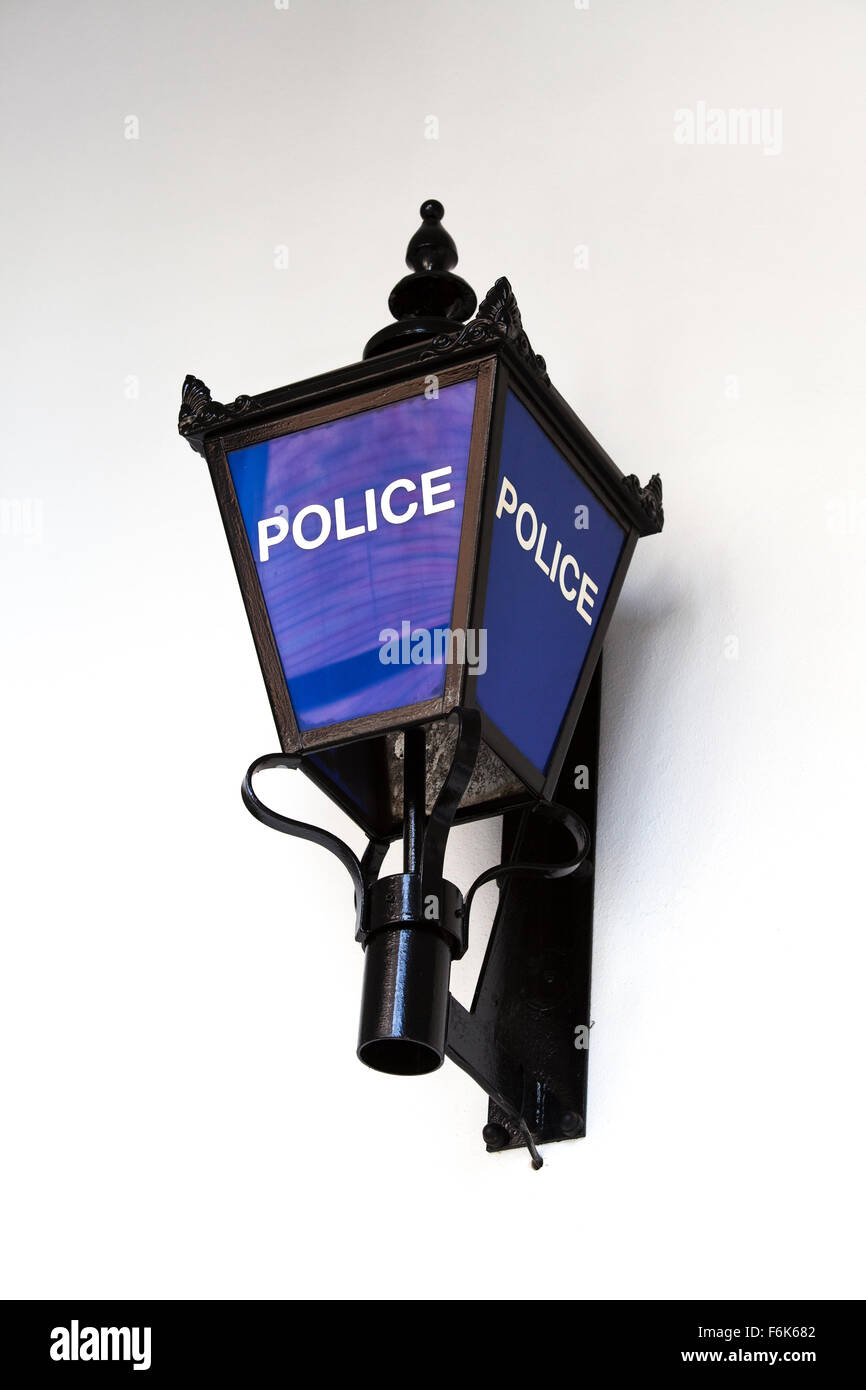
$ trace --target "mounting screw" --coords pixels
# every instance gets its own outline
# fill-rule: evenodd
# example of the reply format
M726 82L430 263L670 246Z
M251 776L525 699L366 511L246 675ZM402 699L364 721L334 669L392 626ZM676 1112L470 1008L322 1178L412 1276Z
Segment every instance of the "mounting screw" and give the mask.
M560 1117L560 1127L564 1135L568 1137L573 1137L579 1133L583 1125L582 1117L576 1112L572 1110L565 1110Z
M489 1123L483 1127L482 1136L488 1149L492 1151L497 1151L506 1147L509 1141L509 1134L501 1124Z

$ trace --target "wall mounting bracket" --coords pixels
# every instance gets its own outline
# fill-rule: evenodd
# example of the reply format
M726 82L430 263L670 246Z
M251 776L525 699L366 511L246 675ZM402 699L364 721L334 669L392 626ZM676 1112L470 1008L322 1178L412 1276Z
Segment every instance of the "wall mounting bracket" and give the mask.
M588 857L571 876L556 878L513 877L505 881L470 1011L451 998L446 1054L489 1094L488 1119L482 1134L489 1152L528 1146L535 1168L542 1165L537 1145L585 1136L588 1069L594 866ZM588 829L593 854L596 833L601 667L599 660L556 789L556 802L576 813ZM566 853L567 835L557 823L514 809L503 817L503 860L551 861Z
M590 854L596 826L601 665L599 661L556 788L556 800L509 811L503 816L502 863L479 876L464 898L442 878L445 841L478 749L477 713L454 711L460 730L451 767L430 816L423 815L425 742L421 728L408 737L405 774L404 874L382 880L378 876L389 842L371 839L361 860L335 835L271 810L256 795L252 782L257 772L276 767L299 768L300 757L274 753L257 759L248 770L241 791L246 808L266 826L328 848L348 870L355 890L356 938L364 944L367 960L358 1057L379 1069L400 1072L432 1071L446 1054L488 1093L488 1120L482 1132L488 1152L527 1147L535 1169L543 1166L537 1145L585 1135L594 875ZM447 992L450 961L466 952L472 898L483 883L498 882L500 898L470 1011ZM432 890L443 920L427 923L420 907ZM436 990L412 990L436 974ZM419 969L405 964L417 953Z

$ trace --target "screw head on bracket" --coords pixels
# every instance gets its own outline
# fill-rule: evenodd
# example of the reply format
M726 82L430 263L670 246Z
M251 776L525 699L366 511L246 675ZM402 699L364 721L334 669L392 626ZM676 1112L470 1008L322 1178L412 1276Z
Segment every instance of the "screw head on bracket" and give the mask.
M560 1127L563 1134L567 1137L574 1137L579 1134L583 1127L583 1118L576 1112L572 1110L565 1110L560 1117Z
M509 1136L507 1131L501 1124L489 1123L483 1127L482 1136L489 1151L497 1151L506 1147L509 1142Z

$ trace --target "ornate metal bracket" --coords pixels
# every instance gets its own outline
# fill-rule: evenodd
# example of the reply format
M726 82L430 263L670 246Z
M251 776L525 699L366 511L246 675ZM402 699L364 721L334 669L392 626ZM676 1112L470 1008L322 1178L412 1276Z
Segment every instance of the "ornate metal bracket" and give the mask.
M653 474L646 485L642 486L637 475L631 474L623 478L623 487L628 489L637 499L651 522L660 531L664 524L664 512L662 502L663 493L662 482L659 474Z
M551 385L544 358L534 352L523 326L520 311L511 285L507 278L501 276L481 302L476 317L456 332L440 334L431 340L420 355L420 361L460 348L479 345L505 338L512 343L523 360L546 384Z
M446 1054L489 1094L488 1121L482 1133L489 1152L527 1146L535 1168L542 1164L537 1145L583 1136L585 1128L590 1028L590 998L594 865L584 854L596 827L601 662L593 677L556 791L557 805L587 831L574 864L573 829L563 816L543 816L519 810L506 813L503 823L503 858L507 864L551 865L561 855L563 873L531 877L517 873L501 882L499 903L470 1011L451 998Z
M239 395L230 405L213 400L209 388L199 379L192 375L187 375L183 383L181 405L178 417L178 430L182 437L188 438L207 426L230 421L243 414L250 408L253 399L248 395ZM204 452L195 441L191 441L197 452Z
M361 933L370 881L376 876L388 844L370 839L364 858L360 861L348 845L334 834L312 824L296 820L275 811L260 800L253 787L253 779L259 772L280 767L295 771L301 764L300 756L278 753L264 755L255 760L248 769L241 787L241 795L245 806L254 817L269 828L316 844L330 851L344 866L350 874L355 892L356 933Z
M358 1057L379 1069L401 1072L433 1070L447 1054L486 1091L491 1100L484 1135L489 1150L526 1145L536 1168L543 1164L536 1145L552 1138L576 1137L581 1128L571 1116L585 1113L585 1071L575 1059L573 1031L565 1039L548 1005L533 992L540 978L556 978L551 956L540 964L532 938L543 932L561 933L570 963L558 983L572 1003L569 976L589 980L589 940L584 923L561 913L565 904L546 897L557 883L582 881L585 906L588 854L591 836L583 817L590 808L578 797L569 805L540 803L505 820L504 862L480 874L465 896L442 876L447 837L474 766L480 741L480 718L476 710L454 711L459 727L452 762L429 815L424 813L424 729L406 730L404 760L404 873L379 878L388 842L371 839L361 860L333 833L273 811L256 794L252 782L260 771L280 767L296 770L301 756L269 753L250 764L241 789L245 806L263 825L328 848L348 870L355 892L356 936L367 952ZM495 881L501 890L500 906L471 1012L464 1009L448 990L450 964L467 950L471 904L481 886ZM534 879L534 886L521 895L514 881Z

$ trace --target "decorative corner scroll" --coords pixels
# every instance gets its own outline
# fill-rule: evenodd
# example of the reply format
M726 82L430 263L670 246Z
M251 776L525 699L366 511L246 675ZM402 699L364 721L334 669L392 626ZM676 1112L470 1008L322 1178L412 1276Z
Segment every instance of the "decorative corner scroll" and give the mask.
M188 438L209 426L233 420L244 413L251 405L251 396L241 394L229 405L213 400L209 389L200 379L188 374L183 383L181 404L178 417L178 429L181 436Z
M550 385L544 358L534 352L523 326L515 295L507 278L501 277L480 303L476 317L467 324L453 333L443 334L432 339L420 356L422 360L460 348L492 342L504 337L513 344L523 360L546 384Z
M643 509L651 523L661 532L664 524L664 514L662 502L663 491L661 478L659 474L653 474L646 486L641 486L638 476L633 474L623 478L623 485L628 488L635 497Z

